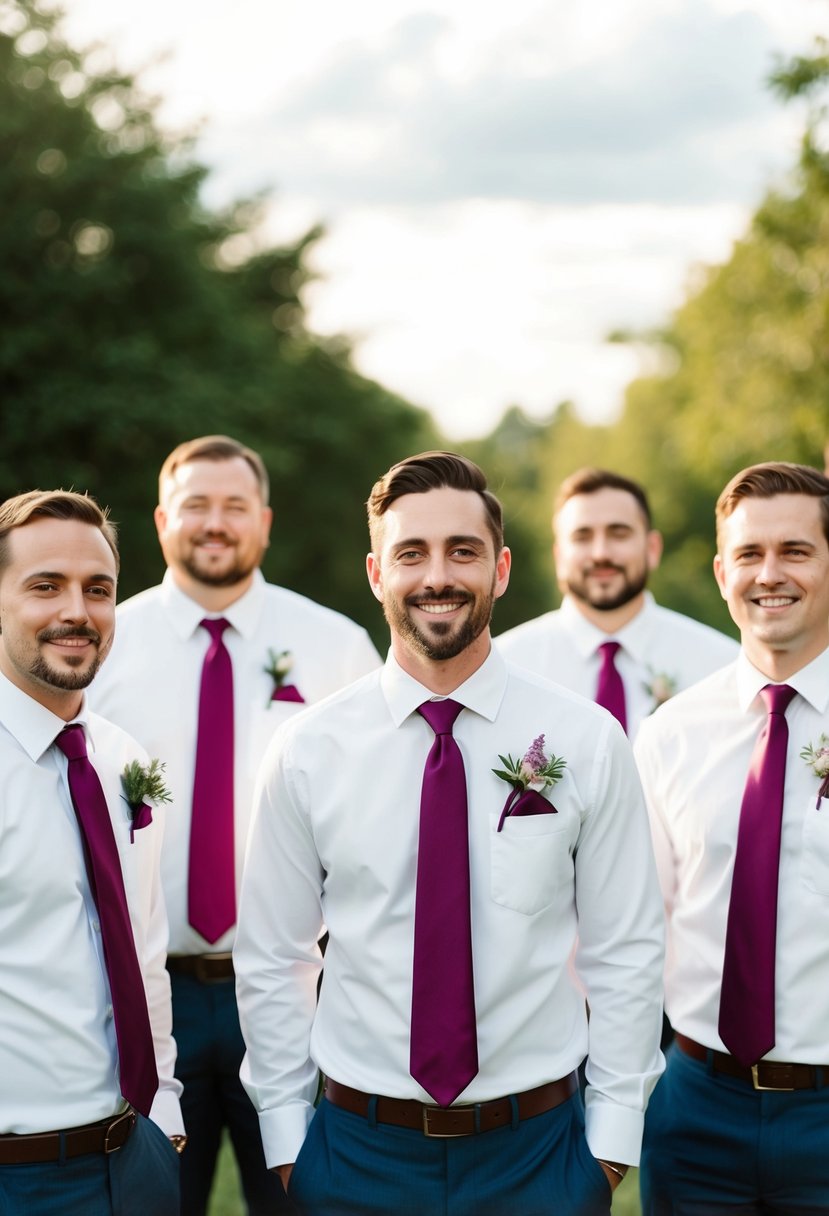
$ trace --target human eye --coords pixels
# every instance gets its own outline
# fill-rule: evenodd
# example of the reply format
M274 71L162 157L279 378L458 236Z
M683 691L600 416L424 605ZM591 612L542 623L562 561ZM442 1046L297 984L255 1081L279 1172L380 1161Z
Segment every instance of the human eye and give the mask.
M31 585L30 590L36 593L45 595L53 593L58 590L58 584L51 580L41 580Z
M93 598L100 599L111 599L114 593L114 588L105 584L94 584L86 589L86 594Z

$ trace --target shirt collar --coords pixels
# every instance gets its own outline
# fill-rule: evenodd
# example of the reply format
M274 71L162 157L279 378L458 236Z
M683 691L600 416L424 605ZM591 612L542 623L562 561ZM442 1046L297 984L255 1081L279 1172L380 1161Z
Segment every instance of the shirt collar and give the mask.
M643 607L632 620L611 635L600 629L584 616L572 596L566 595L562 601L561 612L573 639L576 649L583 659L594 655L600 644L616 639L636 662L646 663L648 655L648 640L655 602L651 593L645 590Z
M0 722L35 763L44 755L62 729L68 724L14 684L0 673ZM87 700L85 694L80 711L72 721L83 725L94 749L94 741L89 729Z
M506 690L507 676L507 666L499 650L493 646L483 664L462 684L449 695L453 700L490 721L495 720ZM442 699L405 672L400 666L390 651L380 677L381 688L395 726L399 727L425 700Z
M824 713L829 705L829 649L826 649L812 661L785 680L779 682L794 688L818 713ZM763 687L771 683L777 683L756 668L741 649L737 662L737 685L738 701L741 711L747 712Z
M161 600L174 630L183 642L193 636L205 617L224 617L240 635L247 640L253 639L265 608L265 581L260 569L254 572L252 585L244 594L220 613L210 613L183 591L176 583L172 571L168 568L162 581Z

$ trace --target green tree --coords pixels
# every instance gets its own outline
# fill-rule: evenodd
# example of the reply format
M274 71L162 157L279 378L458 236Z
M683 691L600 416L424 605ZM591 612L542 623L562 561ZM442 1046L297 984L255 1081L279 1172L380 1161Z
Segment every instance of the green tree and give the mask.
M65 44L58 16L29 0L6 0L0 6L0 255L5 272L0 279L0 391L4 405L0 430L0 497L36 486L75 485L109 504L122 529L123 595L157 580L162 568L151 520L158 466L175 443L198 434L227 432L260 449L273 476L276 522L265 574L383 629L362 573L366 534L362 505L373 481L394 459L440 442L428 415L355 373L346 342L317 340L307 331L300 292L309 278L305 255L322 233L315 227L290 248L258 248L256 234L261 202L244 200L220 213L206 209L199 194L207 172L195 161L190 141L166 137L156 122L155 107L132 77L96 66L95 58Z

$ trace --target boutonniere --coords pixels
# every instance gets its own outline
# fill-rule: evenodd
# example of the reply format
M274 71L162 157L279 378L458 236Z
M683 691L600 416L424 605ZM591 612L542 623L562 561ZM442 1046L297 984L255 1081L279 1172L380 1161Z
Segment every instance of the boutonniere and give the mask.
M130 841L134 844L134 833L152 823L152 804L169 803L173 799L162 777L167 765L153 758L145 767L136 759L125 766L121 778L123 790L122 796L128 805L130 820Z
M820 809L821 799L829 795L829 739L825 734L821 734L816 748L810 743L800 751L800 757L807 762L812 771L821 781L815 808Z
M560 780L566 767L566 761L562 758L546 755L544 751L545 735L541 734L533 742L520 760L514 760L511 755L498 755L504 769L492 769L493 773L512 787L499 819L497 831L501 832L506 816L543 813L557 813L556 808L540 795Z
M653 712L674 696L677 690L677 679L663 672L658 673L650 671L651 678L650 682L643 682L643 687L653 700Z
M285 680L293 668L294 662L293 657L287 649L278 653L269 647L268 652L268 662L264 668L265 672L270 675L274 685L268 705L274 701L304 703L304 699L294 684L285 684Z

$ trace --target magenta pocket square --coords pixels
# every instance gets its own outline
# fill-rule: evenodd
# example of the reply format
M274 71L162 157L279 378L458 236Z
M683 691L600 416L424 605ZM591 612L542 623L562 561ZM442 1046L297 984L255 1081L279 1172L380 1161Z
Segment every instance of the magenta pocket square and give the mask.
M295 685L284 685L275 689L271 699L277 701L300 703L305 703L305 700Z
M501 832L505 819L509 816L524 816L544 814L557 814L556 808L536 790L527 789L522 791L513 790L507 799L499 820L497 831Z

